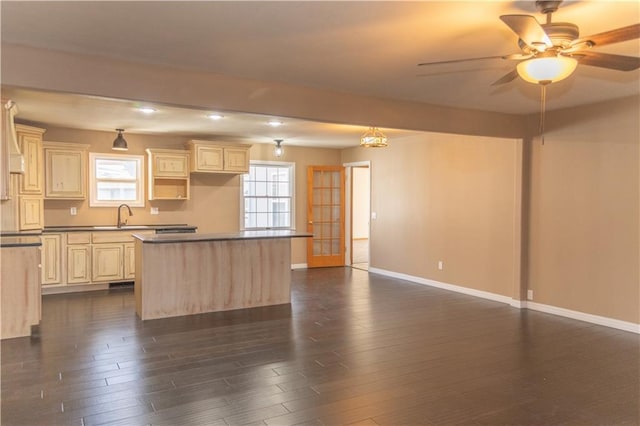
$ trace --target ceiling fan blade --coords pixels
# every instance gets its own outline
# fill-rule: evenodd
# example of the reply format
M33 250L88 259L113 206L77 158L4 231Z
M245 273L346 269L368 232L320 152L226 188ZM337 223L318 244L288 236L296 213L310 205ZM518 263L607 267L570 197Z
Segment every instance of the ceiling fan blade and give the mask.
M528 59L534 56L532 53L516 53L514 54L506 55L502 57L503 59L512 60L523 60Z
M419 63L417 66L423 66L440 65L458 63L473 61L479 60L483 60L503 58L503 56L488 56L486 57L481 57L471 58L452 60L432 62Z
M534 17L530 15L503 15L499 18L515 32L524 43L529 46L535 48L540 47L540 44L544 44L548 47L552 47L552 42L542 27Z
M496 86L508 83L512 81L518 77L518 74L516 69L515 69L510 72L499 79L493 83L492 84L491 86Z
M570 56L578 60L579 64L586 65L622 71L631 71L640 68L640 58L620 55L610 54L584 50Z
M590 47L589 45L601 46L630 40L640 38L640 23L608 31L577 39L572 42L570 46L575 46L581 44L585 44Z

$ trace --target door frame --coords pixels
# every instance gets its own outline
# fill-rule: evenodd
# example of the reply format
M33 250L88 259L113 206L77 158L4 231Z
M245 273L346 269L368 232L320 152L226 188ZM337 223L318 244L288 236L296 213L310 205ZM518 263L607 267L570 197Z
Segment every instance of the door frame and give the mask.
M352 193L353 177L352 169L355 167L367 167L369 171L369 178L370 185L369 190L370 194L369 201L369 212L371 215L371 204L372 184L371 179L372 173L370 160L362 161L343 163L343 167L345 167L345 248L345 265L349 267L352 263L352 253L353 229L352 225L353 217L353 211L352 206L353 200ZM369 249L368 258L370 263L371 243L372 239L371 228L371 220L369 220Z

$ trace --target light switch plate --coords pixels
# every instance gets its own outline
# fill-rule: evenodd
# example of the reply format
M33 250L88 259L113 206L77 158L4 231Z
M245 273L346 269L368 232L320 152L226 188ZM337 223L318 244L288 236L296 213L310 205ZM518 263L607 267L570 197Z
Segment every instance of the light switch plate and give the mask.
M151 207L150 210L150 214L153 215L158 215L159 213L159 208L157 207Z
M74 216L77 215L77 208L75 207L71 207L70 210L70 215Z

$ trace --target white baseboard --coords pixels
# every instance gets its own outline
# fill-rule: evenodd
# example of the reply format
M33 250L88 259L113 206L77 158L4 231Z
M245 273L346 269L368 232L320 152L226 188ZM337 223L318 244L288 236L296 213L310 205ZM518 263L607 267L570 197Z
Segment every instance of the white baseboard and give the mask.
M292 264L291 267L292 270L299 269L307 269L308 267L307 263L303 263L299 264Z
M508 304L512 304L513 300L511 297L474 289L456 285L450 284L415 276L376 268L369 267L369 272L387 276L429 286L469 295L481 298Z
M529 301L513 299L510 297L488 292L440 282L424 278L377 268L370 267L369 272L400 279L415 283L473 296L507 304L518 309L529 309L560 316L604 326L634 333L640 334L640 324L633 323L562 308Z
M524 308L551 314L591 323L634 333L640 334L640 324L638 324L606 317L581 312L535 302L527 301L522 301Z

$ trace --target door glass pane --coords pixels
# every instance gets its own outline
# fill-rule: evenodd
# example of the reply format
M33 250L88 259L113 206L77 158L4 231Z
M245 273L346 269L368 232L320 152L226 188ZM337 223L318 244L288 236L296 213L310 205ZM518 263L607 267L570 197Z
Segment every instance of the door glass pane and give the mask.
M313 242L313 254L314 256L318 256L321 255L322 251L321 252L322 247L322 243L320 240L316 240L314 241Z
M332 175L332 187L337 188L339 188L341 185L341 173L339 172L333 172Z
M329 189L323 189L321 190L320 190L322 198L322 203L325 204L330 204L331 202L331 190Z
M322 254L323 256L327 256L331 255L331 241L329 240L321 240L322 244Z
M341 193L340 189L333 189L332 192L332 198L331 203L335 205L339 205L341 201Z
M325 172L323 173L322 182L322 186L325 187L331 187L331 173L329 172Z
M333 239L331 240L332 244L332 253L333 255L337 255L340 254L340 240L338 239Z
M318 188L321 187L322 177L322 172L318 171L314 171L313 174L313 186L314 188Z

